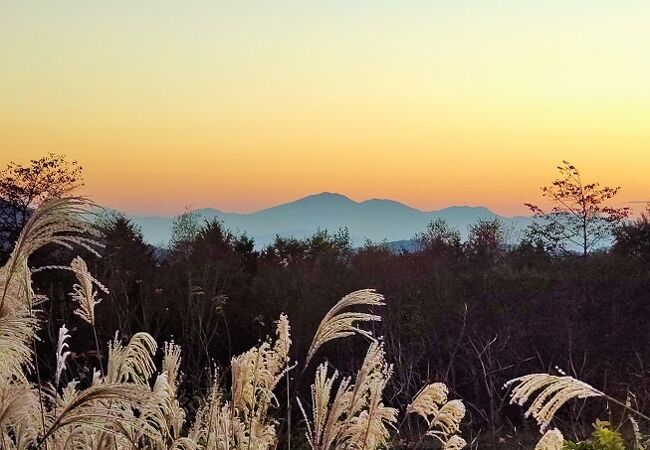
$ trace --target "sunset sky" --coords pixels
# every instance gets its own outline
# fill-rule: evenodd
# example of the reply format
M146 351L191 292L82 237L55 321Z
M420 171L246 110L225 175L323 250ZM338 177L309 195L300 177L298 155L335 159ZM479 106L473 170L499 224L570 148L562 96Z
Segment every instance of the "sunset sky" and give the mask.
M427 210L453 205L484 205L504 215L525 213L524 202L539 199L539 187L554 178L554 167L565 158L579 167L587 178L622 186L621 202L650 201L650 1L284 1L127 2L91 1L25 1L0 2L0 167L12 160L23 162L50 152L64 153L84 166L87 194L99 203L137 213L175 214L188 205L234 211L251 211L321 191L340 192L354 199L390 198Z

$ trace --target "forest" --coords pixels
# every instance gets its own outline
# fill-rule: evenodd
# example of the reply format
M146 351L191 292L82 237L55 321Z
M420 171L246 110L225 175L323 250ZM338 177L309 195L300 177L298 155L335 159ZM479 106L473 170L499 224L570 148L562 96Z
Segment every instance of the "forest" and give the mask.
M499 220L474 223L466 240L443 221L433 222L414 238L417 249L399 252L387 243L370 242L354 248L345 229L319 231L307 239L279 238L260 251L249 237L228 231L219 221L200 222L190 211L177 217L168 247L151 247L125 215L99 212L88 200L73 196L82 183L81 167L59 155L49 155L26 166L11 163L0 175L3 301L0 307L1 355L0 424L4 448L224 448L296 448L327 449L424 448L645 448L650 402L650 209L633 217L628 209L612 207L618 189L583 182L579 170L566 161L558 167L559 177L541 191L551 209L528 205L537 220L520 241L510 243ZM10 387L21 383L34 395L35 434L31 439L10 415ZM155 394L159 382L151 379L161 365L168 369L168 406L149 414L136 393L118 385L141 384ZM240 373L245 358L268 358L268 384L251 384L252 403L237 408L239 389L246 389L248 375ZM334 382L333 370L341 374L336 382L368 386L363 398L367 406L336 415L336 401L348 391ZM557 411L530 409L526 418L526 402L537 388L557 403ZM436 415L454 401L460 412L447 422ZM100 414L106 414L105 424L92 428L93 437L78 438ZM330 441L324 442L328 419L341 425ZM25 325L17 345L10 333L19 317ZM11 308L23 297L28 297L29 309ZM228 418L205 419L231 407ZM150 431L166 420L166 434ZM94 389L96 398L80 400L84 392ZM183 409L171 427L169 412ZM545 378L525 379L526 374L550 374ZM202 419L207 431L193 433ZM531 392L518 389L529 381ZM131 429L125 431L126 409ZM144 430L137 437L131 428Z

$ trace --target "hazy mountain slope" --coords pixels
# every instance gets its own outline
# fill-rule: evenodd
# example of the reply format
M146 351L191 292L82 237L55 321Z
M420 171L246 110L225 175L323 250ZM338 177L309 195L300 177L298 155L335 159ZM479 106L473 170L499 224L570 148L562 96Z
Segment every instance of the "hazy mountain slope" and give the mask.
M375 199L360 202L356 202L340 194L322 193L302 198L295 201L247 214L229 213L210 208L197 210L203 219L219 218L231 230L254 237L257 247L263 247L272 241L275 235L305 237L320 229L333 231L345 226L356 244L362 244L366 237L374 241L392 241L407 240L424 229L430 221L439 218L445 219L451 226L458 228L463 236L467 234L468 226L480 219L490 219L500 217L484 207L456 206L429 212L422 211L395 201ZM148 217L132 216L133 221L140 226L146 239L153 244L163 244L169 241L172 217ZM522 228L530 219L521 218L501 218L509 227Z

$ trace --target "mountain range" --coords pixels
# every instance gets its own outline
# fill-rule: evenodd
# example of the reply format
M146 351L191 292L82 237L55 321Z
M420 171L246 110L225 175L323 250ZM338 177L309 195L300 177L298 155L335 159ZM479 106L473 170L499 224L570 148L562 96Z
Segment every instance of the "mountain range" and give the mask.
M530 223L530 217L502 217L484 207L453 206L433 211L423 211L392 200L382 199L374 199L358 202L340 194L324 192L319 194L311 195L291 202L249 213L232 213L209 208L195 210L202 220L218 219L222 221L227 228L236 233L245 233L254 239L257 248L261 248L274 241L275 236L303 238L311 235L318 230L335 231L342 227L347 227L354 245L362 245L367 238L374 242L388 242L405 241L405 246L418 233L424 230L429 222L436 219L443 219L451 226L459 230L464 239L467 235L470 225L481 219L498 219L502 221L509 234L519 234L523 228ZM152 244L163 246L170 241L173 217L129 215L129 217L141 230L145 239Z

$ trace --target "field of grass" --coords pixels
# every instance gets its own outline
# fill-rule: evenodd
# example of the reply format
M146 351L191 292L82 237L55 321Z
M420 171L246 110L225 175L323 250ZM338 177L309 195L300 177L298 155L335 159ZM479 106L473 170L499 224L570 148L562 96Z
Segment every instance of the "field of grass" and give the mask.
M204 450L293 448L371 450L385 447L457 449L482 446L522 447L523 438L506 436L492 443L463 438L463 423L468 408L461 398L452 398L449 387L442 382L424 383L407 405L388 405L384 394L397 362L387 361L383 338L373 332L372 324L382 320L377 312L384 303L383 295L368 289L355 291L342 298L322 319L304 356L290 359L291 335L290 318L281 313L275 324L275 336L263 339L253 348L231 359L230 367L209 368L213 379L203 398L195 399L198 408L187 409L179 388L181 347L173 342L158 343L148 333L135 333L126 341L118 335L109 343L99 342L95 326L102 317L94 312L106 287L89 272L87 262L77 255L69 266L30 267L30 257L45 246L54 245L101 254L97 231L86 221L88 204L82 199L66 198L44 202L33 212L6 264L0 270L0 435L2 449L99 449ZM624 446L619 427L599 421L593 439L580 443L567 442L553 423L556 412L568 402L592 397L624 408L626 422L634 431L628 445L645 448L637 420L650 420L642 411L635 410L630 402L618 400L568 375L537 373L516 378L507 384L510 400L540 427L535 449L618 449ZM98 356L107 345L107 358L72 380L64 376L69 358L74 354L68 329L60 323L55 355L38 354L39 330L44 320L40 310L47 298L33 291L32 276L44 270L63 270L73 273L77 282L69 288L76 313L92 333ZM322 345L359 334L366 342L357 373L341 374L324 359L319 359ZM309 379L311 398L303 403L295 396L299 386L290 384L292 379ZM42 379L38 361L45 358L55 362L52 379ZM406 420L419 422L418 433L405 426ZM293 421L291 412L297 408L303 420Z

